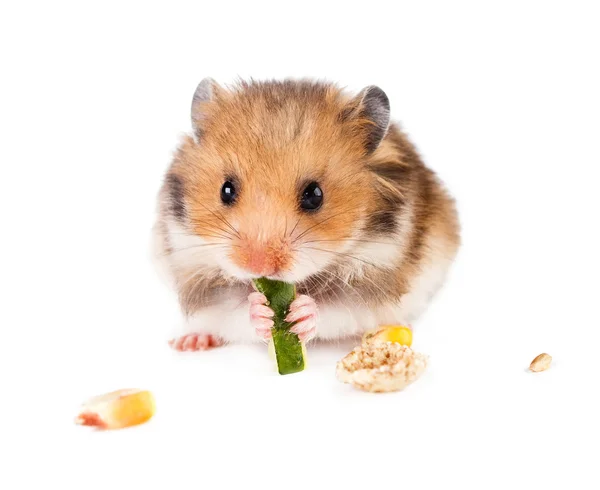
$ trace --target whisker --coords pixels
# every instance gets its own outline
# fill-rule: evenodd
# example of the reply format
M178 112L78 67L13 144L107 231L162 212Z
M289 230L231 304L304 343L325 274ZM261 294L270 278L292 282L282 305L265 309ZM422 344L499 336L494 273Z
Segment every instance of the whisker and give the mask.
M300 219L299 217L291 232L290 233L290 239L293 234L296 228L300 222L301 221L301 217Z
M338 213L336 214L331 216L313 225L307 229L292 241L292 244L304 236L309 232L315 228L334 218L343 214L345 213Z
M350 296L350 294L344 289L337 289L349 300L353 303L357 299L363 303L368 308L369 306L366 301L357 289L351 285L345 280L341 277L335 274L331 270L323 269L322 273L328 274L342 282L345 286L347 288L354 293L354 296ZM339 302L346 307L350 314L352 314L351 311L346 304L342 301ZM336 296L339 301L339 297L336 293Z
M302 244L316 243L321 242L335 243L350 242L354 242L374 244L386 244L395 245L395 242L388 242L376 241L361 239L346 239L328 240L321 239L317 240L311 240L302 242Z
M333 293L334 291L329 281L328 281L324 278L320 277L320 273L324 271L319 271L318 273L314 275L309 277L313 278L316 282L317 279L321 280L319 282L322 287L328 286L328 292L330 289ZM318 266L315 261L313 257L305 251L301 250L298 250L298 252L302 253L308 257L313 263L318 270Z
M387 297L388 293L387 291L386 291L382 288L369 277L365 275L361 275L361 281L365 280L371 283L375 289L381 293L385 297ZM345 281L344 281L348 286L355 290L361 299L362 299L362 295L353 287Z
M346 287L348 289L353 292L358 299L366 306L369 306L358 290L341 277L326 269L323 269L315 275L306 279L316 282L319 281L319 287L327 287L326 292L331 292L336 298L340 305L344 306L351 317L353 316L352 312L346 303L339 295L338 292L342 293L344 297L352 303L355 303L355 298L350 295L346 289L335 287L332 283L321 276L321 274L326 274L342 282ZM307 252L299 251L305 254L316 264L310 255Z
M323 252L330 253L341 256L350 258L364 263L373 267L378 267L377 265L373 263L359 258L350 254L334 251L332 251L320 248L314 247L304 247L304 248Z
M187 232L164 232L156 233L156 235L161 236L167 237L174 236L183 236L191 238L208 238L206 237L215 238L220 238L226 240L232 240L233 236L231 235L224 235L204 233L201 229L200 233L196 234Z
M195 272L189 275L181 285L179 288L181 292L182 291L185 290L188 284L189 283L194 279L195 279L200 276L207 273L205 269L200 269ZM187 292L187 296L189 297L190 293L189 289ZM192 290L196 287L194 286L193 285Z
M198 203L202 206L208 211L232 230L237 238L241 239L241 238L238 231L229 223L226 218L219 213L219 214L216 213L201 203Z
M215 233L215 230L223 234L225 239L226 238L231 240L231 239L235 238L233 234L229 231L223 228L210 226L205 228L206 229L214 233ZM201 231L202 230L201 226L206 226L206 223L201 222L194 220L192 220L192 224L199 227Z
M352 312L336 292L337 291L343 294L344 298L348 300L353 305L357 300L364 304L365 307L370 308L370 306L359 289L352 285L345 279L339 275L328 269L323 269L316 274L316 276L326 274L340 281L344 285L343 289L339 287L335 288L331 282L327 281L323 284L329 285L327 291L331 291L344 307L345 306L351 316L352 316ZM361 281L366 280L371 284L374 290L380 292L383 298L388 296L389 292L383 289L370 278L367 276L362 276ZM314 259L307 253L299 249L298 251L308 256L314 263ZM315 278L315 276L311 276L310 278ZM354 294L349 294L349 291Z
M200 237L210 236L213 237L217 235L210 235L203 232L198 234L196 234L188 232L159 232L161 233L156 233L157 235L162 236L186 236L195 238ZM230 236L223 236L223 238L231 239L233 235L228 235ZM218 229L218 230L223 231L223 230Z
M314 295L318 297L319 294L324 295L330 292L334 294L339 302L340 298L332 287L326 280L326 279L322 277L318 274L317 274L305 279L310 281L310 286L315 288L315 294L318 290L320 292ZM343 303L340 301L341 305Z
M206 227L207 223L196 219L190 219L190 223L202 231L203 226L205 230L222 232L226 236L222 238L232 239L234 236L231 232L226 229L218 227L212 226L207 226ZM186 231L181 232L165 231L154 231L158 235L166 236L173 235L182 235L195 236L194 232Z
M222 235L218 234L200 234L202 235L197 235L201 238L206 238L204 237L213 238L219 238L229 241L233 240L231 236Z
M169 256L177 253L194 249L204 249L204 247L219 247L223 248L230 247L237 247L239 246L225 243L210 243L208 244L202 244L194 245L187 247L175 249L169 252L166 252L160 255Z
M327 291L330 291L336 298L340 305L343 305L348 311L351 315L351 311L350 309L338 294L338 291L343 293L343 294L347 296L347 293L341 289L340 288L336 288L334 284L333 285L331 281L327 281L324 277L319 277L327 287ZM331 276L334 277L336 276Z

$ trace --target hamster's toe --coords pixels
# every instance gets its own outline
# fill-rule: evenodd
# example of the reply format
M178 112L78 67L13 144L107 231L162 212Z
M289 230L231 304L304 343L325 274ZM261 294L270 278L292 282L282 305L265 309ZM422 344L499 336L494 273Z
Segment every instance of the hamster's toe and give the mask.
M318 314L318 309L315 301L311 297L304 295L300 295L294 300L290 306L290 310L285 320L291 323L295 323L291 330L299 336L300 340L307 341L314 337L316 333Z
M250 318L252 326L254 327L258 336L264 339L269 339L271 336L271 329L274 323L272 319L274 313L272 309L267 306L266 307L267 299L262 293L254 292L249 295L248 299L250 303Z
M222 345L222 340L212 335L208 334L195 333L182 336L169 341L169 345L174 349L178 351L201 351Z

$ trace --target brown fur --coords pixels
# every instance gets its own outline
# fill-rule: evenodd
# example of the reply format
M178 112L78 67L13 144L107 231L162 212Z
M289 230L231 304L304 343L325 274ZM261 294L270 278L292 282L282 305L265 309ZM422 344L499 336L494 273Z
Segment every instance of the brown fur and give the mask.
M442 243L449 259L453 259L459 244L459 226L453 202L433 172L425 167L415 149L396 124L391 125L385 138L372 154L365 149L372 123L361 115L360 101L332 85L305 81L242 82L231 90L216 87L215 98L203 107L197 142L191 137L185 138L175 157L162 190L161 220L171 218L185 224L191 232L213 243L226 242L231 244L229 259L242 268L249 263L256 248L268 249L266 260L270 266L284 270L293 265L294 246L299 242L327 251L334 260L327 268L298 284L299 291L311 295L319 302L342 300L373 305L399 301L430 256L428 241L434 236ZM215 268L208 268L198 277L196 269L174 269L183 310L189 314L207 303L219 292L234 286L245 292L247 285ZM398 240L398 255L385 267L371 267L368 260L351 257L353 251L339 252L340 240L356 240L356 244L369 241ZM298 207L298 196L310 181L318 181L324 192L324 205L317 213L302 213ZM235 205L225 208L220 201L220 186L230 178L240 193ZM167 231L162 222L163 246L167 254L171 253ZM349 274L348 269L361 267L360 273Z

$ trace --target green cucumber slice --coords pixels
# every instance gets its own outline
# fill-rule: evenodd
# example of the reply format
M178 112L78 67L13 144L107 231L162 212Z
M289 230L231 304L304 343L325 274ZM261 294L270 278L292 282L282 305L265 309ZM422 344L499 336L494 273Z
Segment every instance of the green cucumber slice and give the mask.
M280 281L276 281L265 278L260 278L253 281L258 291L265 295L268 301L268 306L275 312L274 321L274 325L272 328L272 336L278 371L280 375L290 374L300 372L305 369L305 352L304 347L297 335L289 330L292 325L284 321L290 305L296 296L296 289L294 285Z

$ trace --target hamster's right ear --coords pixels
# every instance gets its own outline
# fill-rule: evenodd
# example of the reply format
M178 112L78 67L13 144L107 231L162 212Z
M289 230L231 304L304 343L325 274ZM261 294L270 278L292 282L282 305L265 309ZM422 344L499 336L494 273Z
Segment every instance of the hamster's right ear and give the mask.
M191 107L191 116L194 139L198 142L202 134L202 129L201 124L205 117L205 110L203 105L214 100L221 88L214 79L207 77L200 82L197 87L194 94Z

